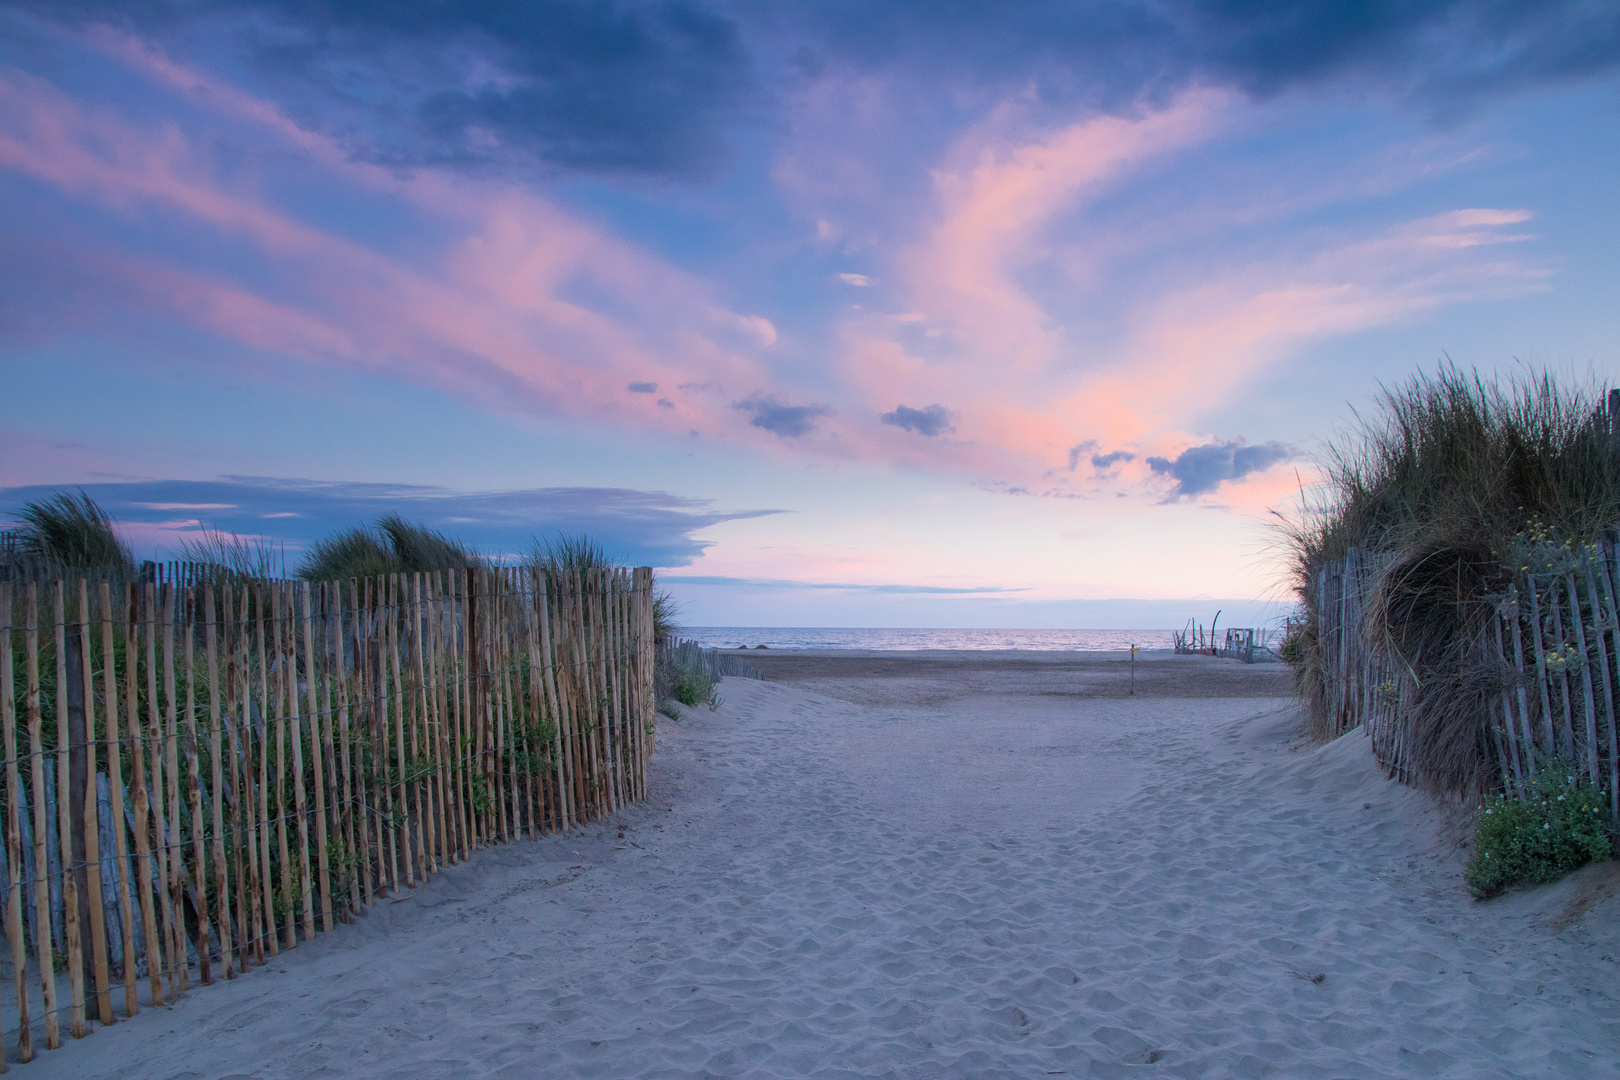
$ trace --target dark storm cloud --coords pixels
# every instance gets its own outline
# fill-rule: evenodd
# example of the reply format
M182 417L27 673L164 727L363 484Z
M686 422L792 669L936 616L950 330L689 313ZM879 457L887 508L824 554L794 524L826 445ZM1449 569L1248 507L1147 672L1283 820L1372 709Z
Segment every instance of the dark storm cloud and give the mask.
M124 26L189 60L251 71L304 123L346 137L358 155L395 164L503 165L542 171L706 179L724 167L735 127L761 118L773 98L793 82L848 70L885 72L923 92L1027 90L1054 108L1123 108L1198 83L1231 86L1260 97L1333 79L1418 102L1438 113L1464 112L1475 103L1545 84L1613 73L1620 67L1620 6L1609 0L1164 0L1160 2L1037 0L992 5L963 0L738 4L704 0L347 0L12 0L43 18Z
M816 419L835 414L830 406L819 404L796 406L785 404L772 395L756 394L747 399L733 403L734 408L749 413L752 425L781 436L790 438L802 436L814 430Z
M17 4L50 19L109 23L163 42L193 62L220 62L249 71L303 123L345 137L359 156L385 163L475 165L541 163L555 171L705 179L714 176L731 155L724 133L757 99L757 87L739 28L725 12L687 0L461 0L223 0L208 4L175 0L22 0Z
M941 404L933 404L920 409L899 405L892 412L881 414L880 419L885 424L896 426L930 437L955 432L950 412Z
M252 477L228 477L213 481L166 480L82 485L82 490L99 503L116 522L155 524L195 521L211 528L285 543L292 555L333 530L372 521L390 511L463 540L485 554L497 557L526 551L536 536L543 539L562 533L589 535L617 557L636 564L682 567L710 545L691 534L716 523L778 513L773 510L718 512L710 500L683 498L665 493L616 488L544 488L465 493L435 487ZM24 503L76 488L33 486L0 489L0 527Z
M822 46L806 45L800 67L810 72L837 60L867 68L899 68L960 81L1032 87L1039 99L1058 104L1117 105L1162 95L1196 82L1229 85L1260 97L1333 78L1347 78L1454 106L1536 85L1615 71L1620 64L1620 8L1607 0L1555 0L1534 4L1513 0L1170 0L1159 3L1123 2L1076 3L1051 0L996 5L902 0L876 5L849 1L808 6L803 17Z
M1169 496L1170 501L1192 497L1213 491L1224 481L1240 479L1250 473L1260 471L1296 455L1293 448L1277 441L1249 447L1237 441L1212 443L1190 448L1173 459L1149 457L1145 460L1154 473L1171 477L1176 483Z

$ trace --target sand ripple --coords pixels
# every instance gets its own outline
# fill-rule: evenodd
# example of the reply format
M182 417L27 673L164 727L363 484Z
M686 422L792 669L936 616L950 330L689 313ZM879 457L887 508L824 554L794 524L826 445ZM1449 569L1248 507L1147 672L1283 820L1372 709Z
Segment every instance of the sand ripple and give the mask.
M1067 701L969 697L933 708L864 707L776 684L727 681L724 708L664 728L650 803L575 835L500 848L231 985L194 991L173 1007L100 1032L25 1069L38 1078L607 1077L1444 1077L1615 1076L1620 1059L1612 906L1601 905L1556 937L1532 900L1473 906L1461 889L1440 816L1423 797L1385 782L1356 735L1324 748L1300 749L1288 738L1289 706L1274 699Z

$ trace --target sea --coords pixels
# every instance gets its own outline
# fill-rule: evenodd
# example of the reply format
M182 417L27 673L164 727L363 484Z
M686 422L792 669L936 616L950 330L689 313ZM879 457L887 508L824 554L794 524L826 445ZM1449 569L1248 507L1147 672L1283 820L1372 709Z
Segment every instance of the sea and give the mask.
M706 648L732 649L764 645L770 649L816 649L893 651L950 650L1112 651L1127 649L1134 645L1141 649L1168 650L1173 647L1171 630L915 628L770 627L686 627L680 636L696 639Z

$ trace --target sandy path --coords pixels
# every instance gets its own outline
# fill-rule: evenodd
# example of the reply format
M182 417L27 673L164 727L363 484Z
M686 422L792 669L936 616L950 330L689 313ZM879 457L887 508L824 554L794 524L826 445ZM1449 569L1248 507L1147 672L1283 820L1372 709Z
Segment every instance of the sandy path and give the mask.
M1480 906L1467 901L1426 799L1382 780L1356 735L1322 749L1297 748L1285 699L1033 698L993 685L921 706L854 704L785 684L727 680L724 707L663 728L652 799L610 827L489 851L413 894L232 984L196 991L168 1010L108 1029L24 1068L37 1078L546 1077L1006 1076L1377 1077L1615 1076L1620 1063L1620 1013L1610 992L1620 951L1604 868L1551 892ZM1555 935L1546 918L1596 901L1596 908Z

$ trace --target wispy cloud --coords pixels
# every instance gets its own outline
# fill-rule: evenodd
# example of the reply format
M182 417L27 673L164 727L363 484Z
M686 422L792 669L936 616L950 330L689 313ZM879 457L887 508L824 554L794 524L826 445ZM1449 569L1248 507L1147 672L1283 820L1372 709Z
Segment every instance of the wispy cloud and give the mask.
M543 414L617 415L620 421L681 430L695 423L716 430L729 423L721 403L692 395L672 399L675 409L635 408L620 395L628 381L680 384L725 377L766 382L754 354L776 339L769 319L722 309L701 281L569 216L541 197L509 186L428 174L407 178L347 158L307 133L285 130L272 111L237 94L200 99L273 141L286 140L316 159L330 184L382 196L399 215L418 217L441 233L464 232L434 259L407 262L301 219L270 201L252 182L224 177L216 163L178 125L141 123L108 106L88 107L38 78L13 70L0 73L0 168L22 173L109 213L146 212L182 225L178 246L162 253L59 251L56 259L88 269L85 280L103 306L171 319L276 357L381 371L502 409ZM271 290L237 275L233 267L244 258L271 260L280 273ZM213 230L208 242L184 246L196 227ZM154 74L179 79L169 66Z

